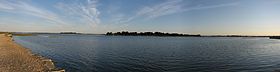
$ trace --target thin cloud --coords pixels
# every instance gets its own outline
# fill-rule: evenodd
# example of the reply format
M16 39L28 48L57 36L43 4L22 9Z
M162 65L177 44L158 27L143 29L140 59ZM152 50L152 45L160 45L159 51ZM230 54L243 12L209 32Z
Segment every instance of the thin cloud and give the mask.
M54 24L60 24L62 25L69 26L69 24L81 24L87 24L92 26L93 27L98 27L96 26L102 23L99 16L102 14L100 10L98 9L100 2L97 0L68 0L63 2L59 1L54 6L58 9L45 9L34 5L28 0L15 1L9 0L0 0L0 11L3 12L22 14L28 15L40 18L45 20L49 23ZM130 11L134 13L132 13L126 14L126 12L120 13L122 12L118 12L120 7L116 7L114 13L114 7L113 9L109 11L112 16L112 18L107 18L112 21L110 25L115 24L120 24L120 27L124 26L125 27L129 25L129 22L132 22L133 20L142 18L148 20L157 18L178 13L196 10L200 10L207 9L222 7L231 6L237 5L239 3L227 3L223 4L207 5L200 5L189 7L187 7L187 3L183 2L186 0L164 0L166 1L156 4L142 7L135 11ZM104 24L99 26L100 27L101 26L108 25L110 24ZM101 11L104 12L106 11Z
M213 5L201 5L193 7L185 7L186 5L187 4L183 3L183 0L167 0L167 1L151 6L146 6L142 8L138 11L137 12L135 15L128 18L124 20L118 22L122 22L124 23L129 22L135 19L135 18L142 17L149 19L152 19L157 18L163 16L170 15L178 13L190 11L197 10L207 9L223 7L232 6L238 5L239 3L237 2L233 3L229 3Z
M97 8L97 6L98 0L87 0L86 3L81 3L80 1L76 1L69 3L58 3L55 7L62 11L66 13L68 13L69 16L73 16L81 18L84 20L85 20L86 23L93 26L94 27L100 23L100 19L99 18L100 12Z
M8 12L13 13L25 14L37 17L51 21L56 22L58 24L67 24L59 18L59 16L52 12L47 10L42 9L27 3L23 1L7 1L1 0L0 3L0 11Z
M143 8L139 11L138 11L137 15L144 15L148 17L149 18L155 18L166 15L173 14L179 12L184 9L184 7L183 9L184 4L180 4L184 1L182 0L168 0L168 1L161 3L160 4L149 7L149 6Z
M6 4L7 3L2 3L3 1L0 3L0 9L8 10L12 10L15 9L11 6Z
M165 2L161 3L157 5L152 6L148 6L143 8L139 11L138 11L137 15L140 16L145 16L149 18L156 18L162 16L169 15L177 13L189 11L196 10L205 9L216 8L220 7L233 6L239 4L237 3L229 3L225 4L211 5L204 5L206 6L201 5L194 7L183 7L187 4L181 3L184 1L182 0L168 0Z
M221 4L215 5L203 6L199 5L201 6L194 7L187 9L182 10L183 12L187 11L198 10L204 9L217 8L221 7L234 6L239 4L239 2L234 2L236 3L231 3Z
M124 25L120 27L125 27L129 25L128 22L130 22L135 19L141 17L148 18L146 19L151 19L166 15L173 14L178 12L182 12L184 10L183 8L184 4L181 4L183 0L167 0L167 1L151 6L146 6L142 8L139 9L141 10L136 11L135 15L132 16L125 19L124 18L119 21L118 22L118 23L122 23Z
M63 3L59 3L56 5L54 6L58 8L58 11L55 12L50 9L45 9L38 6L34 5L28 0L17 1L7 0L0 0L0 12L12 13L24 15L27 15L40 18L44 20L50 24L54 24L61 25L61 27L72 26L70 25L79 24L88 24L93 26L91 27L94 27L101 22L99 18L100 12L97 8L97 5L98 1L96 0L88 0L83 3L82 3L83 1L76 0L78 1L67 4L67 2ZM71 17L78 19L80 20L77 20L69 20L70 18ZM81 20L84 20L80 22L78 21ZM62 13L62 14L60 13L61 11Z

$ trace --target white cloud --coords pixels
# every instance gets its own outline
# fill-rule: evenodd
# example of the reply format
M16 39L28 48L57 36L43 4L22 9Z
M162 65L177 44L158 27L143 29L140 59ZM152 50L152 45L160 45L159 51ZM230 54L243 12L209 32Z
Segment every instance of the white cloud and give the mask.
M149 17L147 18L154 18L159 17L165 15L174 14L172 13L182 12L180 11L184 9L183 8L184 4L181 4L183 0L167 0L167 1L156 5L152 6L151 7L147 6L143 8L139 11L138 11L137 15L145 15Z
M85 20L85 24L86 23L93 26L94 27L100 23L100 19L99 18L100 12L97 8L97 5L98 1L96 0L87 0L86 3L81 3L81 1L77 1L69 3L59 3L55 6L59 9L65 12L66 14L67 12L69 16L83 18L81 19Z
M17 13L30 15L44 19L55 22L58 24L66 24L65 22L60 19L58 15L50 11L37 7L27 3L28 2L20 1L15 1L1 0L0 3L0 11L3 11L13 13Z
M99 4L99 0L71 0L63 2L58 3L54 6L60 11L53 12L52 9L48 10L34 5L28 0L15 1L9 0L0 0L0 11L4 12L15 13L24 14L34 16L43 19L52 24L56 24L54 23L65 25L67 24L69 27L69 23L72 24L88 24L92 26L93 27L97 27L101 22L100 17L99 17L101 13L99 9L98 8ZM215 8L228 6L232 6L238 4L238 3L219 4L213 5L201 5L190 7L185 7L187 6L185 2L182 2L185 0L164 0L166 1L157 4L144 6L135 11L131 11L134 13L129 14L118 12L121 7L117 7L113 6L112 8L113 9L108 11L112 17L113 18L108 18L108 22L109 20L113 21L112 23L116 24L120 24L124 26L128 26L129 22L136 19L137 18L152 19L168 15L176 14L177 13L190 11L195 10L197 10ZM70 20L73 19L73 21ZM58 13L61 12L63 13Z
M190 8L182 10L183 12L186 11L197 10L204 9L217 8L221 7L234 6L240 4L237 2L233 3L229 3L221 4L214 5L202 6L202 5L195 7Z
M205 9L216 8L220 7L233 6L239 4L238 2L234 3L217 4L215 5L200 5L192 7L186 7L186 3L183 2L183 0L165 0L167 1L154 5L150 6L146 6L142 8L138 11L137 12L135 15L130 17L126 19L122 19L122 20L118 22L122 23L126 23L131 21L135 19L135 18L142 17L146 18L147 19L152 19L167 15L169 15L177 13L190 11L197 10ZM126 26L128 26L127 24Z
M4 3L0 3L0 9L11 10L15 9L13 7L8 5Z
M129 24L126 23L129 22L130 22L136 18L141 17L143 17L147 19L151 19L166 15L175 14L173 13L183 12L185 9L183 7L185 4L182 3L183 0L165 0L167 1L151 6L146 6L142 8L139 9L141 10L136 11L135 15L132 16L125 19L123 19L117 22L122 23L124 23L124 26L128 26Z
M201 5L193 7L183 7L187 4L181 3L184 1L182 0L166 0L168 1L152 6L147 6L143 8L139 11L138 11L137 15L142 16L143 16L143 15L148 17L149 18L156 18L158 17L172 14L177 13L188 11L197 10L204 9L215 8L229 6L237 5L239 3L231 3L225 4L209 5Z

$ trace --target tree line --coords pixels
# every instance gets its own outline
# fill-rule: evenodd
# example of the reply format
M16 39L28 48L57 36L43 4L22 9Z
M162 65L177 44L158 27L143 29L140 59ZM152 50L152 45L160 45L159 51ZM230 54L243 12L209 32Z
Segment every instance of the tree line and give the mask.
M120 36L185 36L194 37L198 37L202 36L198 34L197 35L187 34L174 33L170 33L158 32L133 32L123 31L121 32L114 32L116 33L111 32L107 32L106 35L108 35L113 36L111 35L115 36L113 35Z

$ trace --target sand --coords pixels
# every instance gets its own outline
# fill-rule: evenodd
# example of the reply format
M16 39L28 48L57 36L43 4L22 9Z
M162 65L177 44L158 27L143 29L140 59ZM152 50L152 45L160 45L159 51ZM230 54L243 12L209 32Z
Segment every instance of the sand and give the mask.
M42 58L44 57L37 56L33 54L27 49L15 43L12 39L11 35L7 34L0 34L0 72L55 72L55 67L53 63L50 59ZM62 72L65 70L61 70L57 72Z

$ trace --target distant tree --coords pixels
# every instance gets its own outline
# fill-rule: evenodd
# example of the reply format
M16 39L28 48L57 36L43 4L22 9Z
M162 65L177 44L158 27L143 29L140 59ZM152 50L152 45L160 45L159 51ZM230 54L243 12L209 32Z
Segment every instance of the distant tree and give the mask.
M113 33L111 32L107 32L106 35L113 35Z
M118 32L114 33L110 32L107 32L106 35L115 35L130 36L181 36L194 37L198 37L201 35L192 35L186 34L172 33L157 32L141 32L139 33L135 32L121 31L123 32Z

